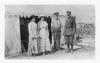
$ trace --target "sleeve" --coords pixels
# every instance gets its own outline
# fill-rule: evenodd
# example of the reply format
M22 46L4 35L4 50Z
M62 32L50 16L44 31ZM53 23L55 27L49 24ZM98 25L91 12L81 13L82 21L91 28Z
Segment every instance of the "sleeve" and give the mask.
M31 26L29 22L28 27L29 35L31 35L32 34L31 30Z
M60 19L59 18L60 26L60 33L61 31L62 24Z
M46 21L46 26L48 37L49 35L48 23Z
M51 30L53 33L53 27L54 23L53 25L53 20L52 18L51 25Z
M38 35L40 32L40 22L38 22Z
M60 29L62 27L62 23L60 19Z
M66 22L65 20L64 31L63 35L65 35L66 31Z
M76 33L76 19L77 18L73 17L73 33Z
M52 28L53 26L53 21L52 19L51 26Z

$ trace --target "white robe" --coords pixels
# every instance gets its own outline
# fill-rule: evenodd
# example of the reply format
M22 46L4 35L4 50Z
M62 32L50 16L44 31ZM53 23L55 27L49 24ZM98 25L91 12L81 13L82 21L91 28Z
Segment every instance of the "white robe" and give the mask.
M60 17L61 25L61 34L60 45L63 46L61 45L65 46L65 41L63 33L64 33L65 22L67 18L65 17L67 16L62 16Z
M28 25L29 35L29 39L28 50L28 54L31 55L33 54L31 53L36 54L38 53L37 46L37 38L36 40L38 34L37 33L37 24L35 22L31 21ZM33 39L34 37L35 39Z
M43 52L47 51L51 51L51 48L49 38L49 34L48 29L45 29L49 27L48 26L47 22L43 21L40 21L39 27L40 25L40 31L39 36L41 37L40 46L40 51Z
M58 19L59 21L56 20L54 16L52 16L51 20L52 18L51 28L52 26L52 30L53 32L53 28L57 28L61 26L62 22L61 24L60 17L58 17ZM52 34L52 44L51 46L53 49L54 45L54 36Z

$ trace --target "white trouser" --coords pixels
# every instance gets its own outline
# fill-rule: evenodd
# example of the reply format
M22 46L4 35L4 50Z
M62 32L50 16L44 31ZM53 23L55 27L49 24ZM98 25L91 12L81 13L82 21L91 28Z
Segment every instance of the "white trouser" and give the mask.
M37 46L37 39L32 39L31 35L29 38L29 39L28 52L28 53L30 56L33 52L33 54L37 54L38 53Z

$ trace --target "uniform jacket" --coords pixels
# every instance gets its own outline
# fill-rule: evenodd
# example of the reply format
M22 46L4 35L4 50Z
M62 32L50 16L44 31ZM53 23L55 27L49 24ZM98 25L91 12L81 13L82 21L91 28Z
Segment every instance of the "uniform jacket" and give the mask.
M76 25L75 18L76 17L72 16L68 19L66 19L64 30L64 35L74 35L76 31Z

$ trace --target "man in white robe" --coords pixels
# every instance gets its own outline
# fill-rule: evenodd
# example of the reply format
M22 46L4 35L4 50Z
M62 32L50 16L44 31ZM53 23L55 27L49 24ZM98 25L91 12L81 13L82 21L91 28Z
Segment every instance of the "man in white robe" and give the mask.
M28 24L29 35L29 39L28 50L28 54L30 55L34 54L32 55L37 55L38 54L37 43L37 34L38 36L37 29L37 24L35 22L35 18L31 19L33 20Z
M54 52L60 49L60 40L61 28L61 22L59 18L59 13L57 11L55 14L54 12L54 17L52 18L52 22L51 26L52 28L52 32L54 43L54 49L53 50Z
M63 47L61 48L65 47L65 39L63 34L64 32L65 22L67 18L65 17L67 16L62 15L60 16L61 26L61 34L60 43L60 47Z

